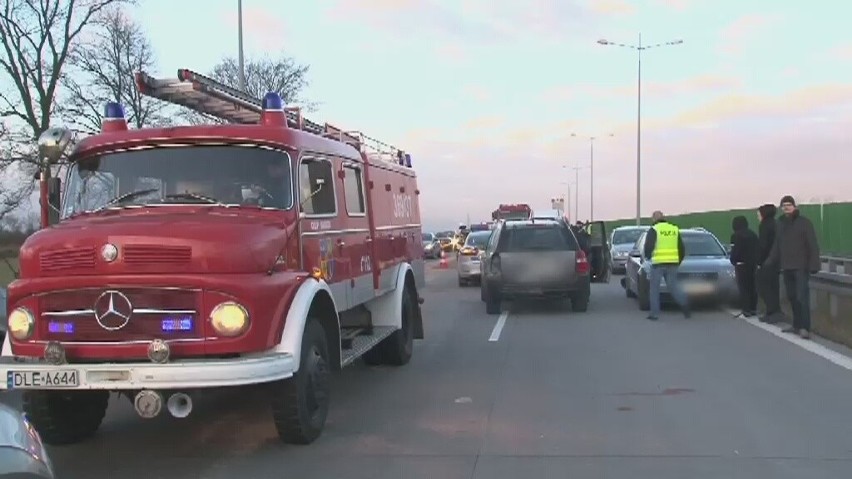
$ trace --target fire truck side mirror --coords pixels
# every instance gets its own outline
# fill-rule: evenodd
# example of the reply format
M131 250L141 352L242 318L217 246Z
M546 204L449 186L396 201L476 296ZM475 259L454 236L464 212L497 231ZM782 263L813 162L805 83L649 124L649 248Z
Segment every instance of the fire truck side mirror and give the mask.
M51 127L42 133L38 139L38 146L40 158L48 165L57 163L62 157L70 145L73 137L72 133L69 129L62 127Z

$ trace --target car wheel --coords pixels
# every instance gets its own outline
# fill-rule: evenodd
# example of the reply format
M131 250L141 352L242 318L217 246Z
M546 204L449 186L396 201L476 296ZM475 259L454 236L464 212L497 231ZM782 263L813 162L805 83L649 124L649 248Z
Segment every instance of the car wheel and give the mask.
M650 285L648 281L644 280L640 277L638 281L638 297L639 309L642 311L650 311Z

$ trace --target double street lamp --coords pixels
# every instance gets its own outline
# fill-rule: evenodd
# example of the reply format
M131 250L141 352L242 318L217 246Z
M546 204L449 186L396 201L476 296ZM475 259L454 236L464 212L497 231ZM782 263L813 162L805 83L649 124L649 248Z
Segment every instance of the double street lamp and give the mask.
M640 32L639 37L639 41L637 45L612 42L605 39L598 40L598 44L606 46L614 46L632 49L637 52L638 64L637 91L637 156L636 165L637 169L636 204L636 222L637 226L641 224L641 70L641 59L642 51L654 48L669 46L679 45L683 43L681 39L649 45L642 45L642 38Z
M591 136L580 136L575 133L571 133L571 137L580 137L588 139L590 143L590 166L589 164L590 172L590 216L589 221L594 221L594 141L599 137ZM611 133L605 136L608 137L614 137L614 134Z
M563 169L573 169L575 174L574 192L575 196L574 203L574 221L580 221L579 218L579 171L582 169L590 168L590 166L576 166L570 167L566 165L562 166Z

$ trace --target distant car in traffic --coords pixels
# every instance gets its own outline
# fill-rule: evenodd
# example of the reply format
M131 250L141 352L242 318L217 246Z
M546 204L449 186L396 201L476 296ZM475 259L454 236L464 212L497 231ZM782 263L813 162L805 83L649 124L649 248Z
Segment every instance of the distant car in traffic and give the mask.
M639 226L621 226L613 229L610 241L610 245L611 269L613 273L618 273L622 274L626 273L626 266L629 256L630 251L633 249L636 242L649 227L645 225Z
M682 229L681 233L686 251L685 257L679 268L678 279L681 287L693 303L706 303L735 302L738 297L734 268L730 261L727 249L712 233L702 228ZM639 310L646 311L650 309L650 282L642 253L647 235L646 230L636 242L629 255L629 259L626 265L626 273L622 281L627 296L638 298ZM674 302L664 281L660 288L662 304Z
M459 250L457 254L457 262L458 282L459 286L465 286L471 283L479 283L481 279L481 258L492 232L490 229L483 231L473 231L469 233L464 243Z
M580 247L574 234L564 221L539 220L503 221L496 228L487 245L481 260L481 298L488 314L500 314L502 300L526 298L570 300L572 309L578 312L587 311L590 294L590 265L585 253Z
M0 402L0 478L55 479L52 463L39 434L22 413Z
M455 234L455 231L442 231L435 234L436 238L440 245L442 251L448 252L452 251L452 240Z
M424 252L424 258L428 258L435 259L440 257L441 251L441 246L435 234L431 233L422 233L422 244Z

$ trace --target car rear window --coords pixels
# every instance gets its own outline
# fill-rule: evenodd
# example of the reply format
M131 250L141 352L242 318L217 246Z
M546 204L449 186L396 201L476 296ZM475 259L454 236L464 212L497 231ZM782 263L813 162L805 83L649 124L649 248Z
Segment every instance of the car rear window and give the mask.
M507 252L538 251L575 251L577 247L576 240L567 228L555 225L525 225L504 229L500 250Z

